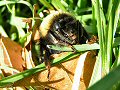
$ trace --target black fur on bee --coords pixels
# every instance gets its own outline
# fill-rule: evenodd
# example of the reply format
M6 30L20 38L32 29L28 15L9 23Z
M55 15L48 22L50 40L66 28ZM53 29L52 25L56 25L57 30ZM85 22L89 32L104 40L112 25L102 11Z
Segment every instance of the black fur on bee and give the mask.
M53 13L49 15L45 18L44 18L42 23L41 24L39 29L41 38L40 39L40 48L41 46L40 53L41 61L48 61L51 54L60 53L60 51L52 50L51 50L46 46L49 45L58 45L71 46L77 44L81 44L86 43L86 41L88 37L87 33L86 32L79 21L74 18L76 17L74 17L70 14L69 13L56 11L56 12Z

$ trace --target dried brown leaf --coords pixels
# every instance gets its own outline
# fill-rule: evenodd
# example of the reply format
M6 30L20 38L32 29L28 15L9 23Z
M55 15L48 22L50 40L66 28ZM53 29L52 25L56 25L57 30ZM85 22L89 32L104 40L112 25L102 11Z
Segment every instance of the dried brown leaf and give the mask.
M35 66L32 59L31 51L29 51L25 48L23 48L22 55L23 58L25 62L25 68L28 69L35 67Z
M14 67L13 68L18 70L19 71L23 71L24 62L21 55L22 51L22 47L20 45L6 37L1 37L0 44L2 46L4 55L4 64L6 65L10 67ZM9 70L9 74L12 74L11 70L10 72ZM8 75L5 70L4 69L4 73L6 73ZM3 64L1 63L0 65L2 66Z
M43 71L35 74L29 77L25 78L22 80L18 81L14 83L14 86L31 86L44 87L42 88L47 87L60 90L70 90L72 87L73 80L74 74L78 60L79 57L77 57L71 60L55 66L53 67L51 67L50 79L48 82L47 74L48 76L48 71L46 70ZM95 62L96 58L94 54L91 51L86 57L86 59L84 65L83 73L80 80L81 85L80 90L86 90L86 88L87 88L91 77ZM61 55L60 53L60 56L65 54L66 53L62 53Z

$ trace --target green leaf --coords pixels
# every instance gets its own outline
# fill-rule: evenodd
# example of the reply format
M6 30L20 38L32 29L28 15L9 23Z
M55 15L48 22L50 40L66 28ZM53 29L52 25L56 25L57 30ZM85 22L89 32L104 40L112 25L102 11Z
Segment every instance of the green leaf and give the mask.
M0 1L0 6L3 6L7 4L14 4L16 2L14 1Z
M117 68L112 71L107 75L95 84L86 90L114 90L112 89L116 90L117 89L114 89L118 87L115 85L119 83L120 86L120 78L119 72L120 74L120 64ZM113 86L114 86L114 87L113 88Z
M99 38L100 50L102 62L102 67L103 73L108 73L109 71L109 69L110 63L108 59L106 59L107 57L107 44L106 43L107 39L106 32L108 31L105 31L106 26L105 23L106 25L105 21L106 23L105 18L103 11L101 0L92 0L93 9L94 13L94 18L97 22L98 37ZM95 25L95 22L94 23Z
M28 36L33 33L31 32L26 33L23 37L20 38L19 43L24 47L26 41Z
M25 1L18 1L16 0L12 1L8 1L4 0L6 1L0 1L0 6L11 4L19 3L27 5L30 9L32 11L33 11L33 7L32 6L29 2Z
M67 11L63 5L60 1L61 0L52 0L51 2L54 7L58 10L62 9L60 10L64 11Z
M110 69L112 65L112 59L113 47L114 37L116 30L119 17L119 15L118 11L120 7L120 1L119 0L115 0L111 3L113 3L113 6L110 14L108 20L109 20L108 27L108 38L106 39L108 39L107 43L107 47L110 47L108 48L107 49L107 60L109 61L110 65L109 64L110 68L109 66Z
M80 22L85 22L89 19L92 19L92 14L86 14L88 15L76 16L77 21L78 20L80 20Z
M100 49L99 45L96 43L92 44L87 44L77 45L73 45L73 48L78 52L90 50L93 50ZM73 51L73 49L71 47L63 46L49 45L48 44L48 48L55 50L64 51Z
M0 80L0 87L5 87L7 85L13 84L14 82L22 79L33 74L43 70L45 69L45 65L44 64L40 64L40 65L36 67L29 70L23 71L25 72L20 73L10 76L4 78Z
M50 3L45 0L39 0L43 5L49 9L55 10L54 9Z

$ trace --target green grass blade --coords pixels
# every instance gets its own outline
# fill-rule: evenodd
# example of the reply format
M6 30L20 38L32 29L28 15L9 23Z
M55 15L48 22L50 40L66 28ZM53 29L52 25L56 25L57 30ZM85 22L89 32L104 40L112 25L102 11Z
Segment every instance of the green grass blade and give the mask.
M109 0L109 3L107 13L107 20L108 22L112 11L113 4L113 0Z
M50 3L45 0L39 0L43 5L49 9L53 9L52 10L54 9Z
M7 4L14 4L16 2L14 1L0 1L0 6L3 6Z
M63 0L61 0L62 5L64 5L64 7L68 8L68 3L67 3Z
M114 38L113 40L114 36L114 35L116 31L118 21L119 17L119 13L117 11L119 10L120 6L120 1L118 0L116 0L112 3L114 4L112 8L112 11L109 17L108 31L108 38L107 47L110 47L108 48L107 49L107 59L110 63L109 68L111 68L112 64L112 58L113 46L113 42Z
M67 61L75 57L80 55L79 51L78 53L69 52L68 54L60 57L53 60L52 65L59 64L65 61Z
M92 14L86 14L88 15L76 16L75 16L77 20L80 20L80 22L85 22L90 19L92 19Z
M78 0L77 5L79 8L85 8L87 3L87 0Z
M14 82L22 79L35 73L45 69L45 65L43 64L40 65L36 68L34 68L29 70L23 71L25 72L20 73L10 76L4 78L0 80L0 87L5 87L7 85L13 84Z
M11 26L12 24L11 31L12 32L15 30L13 29L15 25L16 29L17 27L17 31L19 38L24 37L25 33L24 29L22 28L25 28L26 23L24 22L23 21L24 18L20 17L16 17L15 14L15 6L16 5L12 6L12 10L11 15L12 13L10 21ZM13 27L13 28L12 29L12 27Z
M62 46L51 45L47 45L47 47L51 48L50 49L62 51L73 51L70 47Z
M92 5L92 26L91 26L94 32L98 33L96 25L97 25L96 20L95 11L95 7L96 6ZM89 28L88 27L88 29L89 29Z
M115 15L114 20L113 33L113 37L115 35L118 24L120 13L120 0L115 0L114 7L113 6L114 10L115 14L114 12Z
M32 11L33 11L33 7L32 6L29 2L25 1L19 1L16 0L12 1L0 1L0 6L12 4L19 3L27 5L30 9ZM9 7L9 6L8 5L8 7ZM10 9L10 11L11 11L11 10Z
M79 52L83 51L92 50L100 49L99 44L95 43L93 44L87 44L77 45L73 45L74 48Z
M58 10L67 11L63 5L60 1L61 0L52 0L51 2L54 7Z
M95 43L93 44L87 44L77 45L73 45L74 49L78 52L80 52L90 50L95 50L100 48L99 45L100 44ZM74 50L70 48L72 47L60 46L52 45L48 45L49 48L54 50L65 51L72 51Z
M120 44L119 46L115 46L114 51L116 60L114 62L111 68L112 69L116 68L119 64L120 66Z
M120 74L119 76L120 70L120 64L117 68L112 71L107 75L95 84L86 90L113 90L113 86L117 84L120 80ZM116 90L115 88L114 90Z
M22 36L19 41L19 42L23 48L24 46L28 36L32 34L32 32L29 32L25 34L23 38Z
M117 61L117 66L120 65L120 45L118 48L118 52Z
M31 12L33 12L33 7L29 2L20 0L21 1L17 1L17 3L26 5L27 6L30 8Z
M113 22L112 17L111 15L110 18L108 26L108 34L107 47L110 47L108 48L107 49L107 60L109 63L109 69L111 64L112 58L112 51L113 37L113 24L112 26Z
M105 34L104 33L104 29L103 24L104 20L103 15L104 17L102 10L101 3L100 5L100 0L92 0L92 2L94 9L93 8L94 12L95 16L94 16L97 22L97 27L99 40L100 48L100 53L102 61L102 65L103 71L105 74L107 72L108 74L109 70L109 66L108 68L109 64L110 63L106 63L107 61L106 62L106 58L105 55L106 57L105 43L106 45L105 41L106 37L104 36ZM101 16L102 14L102 18Z
M5 87L6 85L10 85L14 83L16 81L20 80L24 78L32 75L36 73L46 69L45 66L45 64L43 63L39 65L34 68L30 69L20 73L10 76L4 78L0 80L0 87ZM60 57L53 60L52 65L58 64L62 62L66 61L75 57L81 54L79 53L77 53L75 54L71 52L67 53L69 54Z

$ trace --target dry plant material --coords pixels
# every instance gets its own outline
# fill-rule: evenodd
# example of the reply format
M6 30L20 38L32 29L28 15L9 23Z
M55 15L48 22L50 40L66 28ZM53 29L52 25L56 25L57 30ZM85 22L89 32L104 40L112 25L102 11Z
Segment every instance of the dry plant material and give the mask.
M10 87L8 88L0 88L0 90L28 90L24 87Z
M43 88L47 87L60 90L62 89L63 90L70 90L72 87L74 74L78 60L79 56L71 60L60 64L53 67L51 67L51 70L49 82L47 76L48 71L46 70L43 71L35 74L29 77L25 78L22 80L18 81L14 83L14 86L32 86L43 87ZM93 70L96 58L93 53L89 52L86 57L86 59L84 63L84 67L82 75L80 79L80 90L86 90L87 86L88 87L90 80ZM67 53L62 53L60 54L59 55L59 56L64 55Z
M23 68L28 69L35 67L33 60L32 61L31 51L29 51L25 48L23 48L22 52L22 56L25 62L25 67Z
M5 59L4 60L0 62L0 66L5 65L11 67L12 67L17 70L19 71L23 71L24 69L23 70L24 64L24 60L23 60L21 55L22 51L22 47L20 45L6 37L2 37L1 35L0 42L0 46L2 47L3 51L3 58L2 56L0 57ZM6 76L14 74L15 72L8 70L2 70L5 75Z
M34 7L34 15L35 23L33 27L32 37L32 41L37 42L39 42L40 38L39 28L40 22L40 18L38 14L37 13L38 8L39 9L38 5L35 4Z
M25 61L26 69L29 69L35 66L34 63L35 61L36 63L36 56L33 52L32 54L32 48L34 43L39 43L40 37L39 32L40 18L38 14L37 15L38 5L34 5L34 18L35 22L33 27L32 24L32 19L29 18L22 20L28 24L29 28L28 27L28 32L32 32L32 34L28 36L27 35L27 39L24 46L23 50L22 55Z

